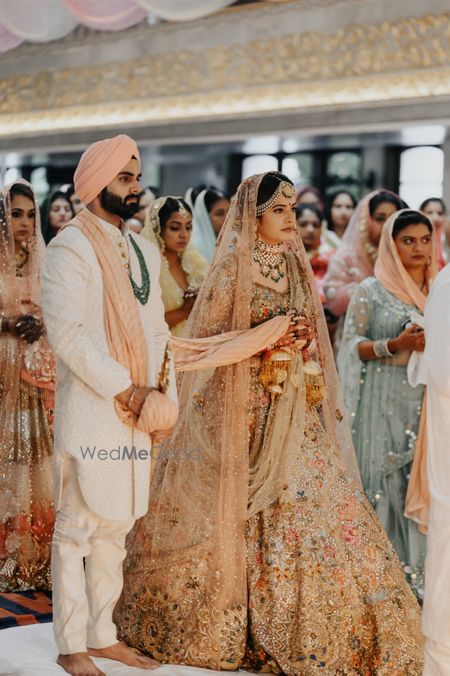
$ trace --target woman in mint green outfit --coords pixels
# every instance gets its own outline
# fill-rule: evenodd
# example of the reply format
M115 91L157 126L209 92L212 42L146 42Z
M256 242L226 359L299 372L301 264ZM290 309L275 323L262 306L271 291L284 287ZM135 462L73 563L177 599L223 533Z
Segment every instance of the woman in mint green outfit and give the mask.
M353 439L364 489L397 552L409 582L419 598L423 596L423 576L426 541L414 522L404 516L406 491L418 434L424 391L423 386L413 387L408 383L407 368L411 353L423 351L425 337L418 325L435 267L432 251L432 226L428 219L418 212L403 210L390 217L384 226L374 276L364 280L355 290L346 315L343 340L338 359L339 371L352 424Z

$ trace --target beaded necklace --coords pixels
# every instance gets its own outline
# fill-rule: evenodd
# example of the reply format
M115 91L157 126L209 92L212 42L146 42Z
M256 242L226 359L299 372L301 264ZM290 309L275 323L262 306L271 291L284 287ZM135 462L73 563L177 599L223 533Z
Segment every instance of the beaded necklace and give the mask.
M130 235L129 238L133 248L137 256L140 268L142 283L139 287L131 275L131 268L130 266L129 276L135 297L142 305L146 305L149 297L151 284L150 283L150 277L145 258L136 241Z

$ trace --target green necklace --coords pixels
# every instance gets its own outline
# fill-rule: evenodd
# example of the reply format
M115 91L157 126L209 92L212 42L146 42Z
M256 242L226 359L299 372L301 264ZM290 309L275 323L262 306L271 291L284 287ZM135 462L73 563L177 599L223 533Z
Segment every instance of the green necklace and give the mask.
M141 286L138 286L131 276L131 265L129 275L134 294L136 298L142 305L146 305L150 292L150 277L147 265L143 254L135 240L130 235L129 238L137 256L140 267L141 276L142 282Z

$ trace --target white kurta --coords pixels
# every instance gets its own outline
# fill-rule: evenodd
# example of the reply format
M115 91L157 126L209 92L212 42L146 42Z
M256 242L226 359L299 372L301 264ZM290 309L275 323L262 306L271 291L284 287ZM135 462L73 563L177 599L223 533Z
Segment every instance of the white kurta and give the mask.
M426 676L450 674L450 264L440 272L434 283L426 305L425 320L426 347L425 351L426 373L428 388L428 425L427 464L431 501L428 533L423 626L427 640L425 670Z
M111 356L104 325L103 284L101 269L93 248L88 240L78 228L69 226L48 245L42 277L43 310L48 337L57 359L57 375L55 417L55 451L56 509L60 505L64 455L75 457L78 479L83 497L90 509L103 518L118 520L141 517L148 509L150 470L150 452L147 459L129 458L123 448L151 451L151 437L123 424L114 409L114 396L127 388L131 383L129 371ZM150 275L151 289L149 300L145 306L137 302L148 347L148 386L156 386L165 348L170 335L165 319L159 282L160 254L153 244L133 233L135 239L144 255ZM131 273L137 284L141 284L140 266L133 247L128 245ZM176 402L175 376L172 365L168 395ZM120 232L113 225L100 221L114 239ZM129 234L126 230L123 239L126 245Z

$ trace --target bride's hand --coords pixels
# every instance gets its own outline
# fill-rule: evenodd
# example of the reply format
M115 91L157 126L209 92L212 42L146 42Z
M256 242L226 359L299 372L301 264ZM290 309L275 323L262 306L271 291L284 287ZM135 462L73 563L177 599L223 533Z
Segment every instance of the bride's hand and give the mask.
M285 348L300 349L304 350L308 348L314 338L314 325L302 315L293 314L291 324L285 334L273 345L274 349L281 348Z

